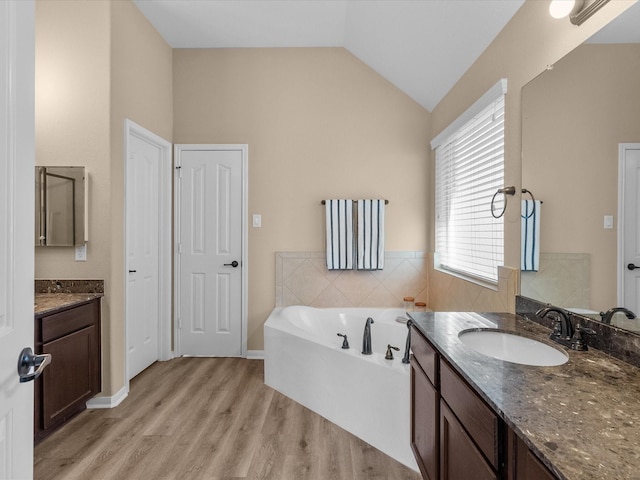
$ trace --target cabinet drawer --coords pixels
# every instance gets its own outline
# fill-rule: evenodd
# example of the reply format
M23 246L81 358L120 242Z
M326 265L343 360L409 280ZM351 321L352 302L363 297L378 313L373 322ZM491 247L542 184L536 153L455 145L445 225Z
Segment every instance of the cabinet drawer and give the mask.
M51 315L42 318L42 342L45 343L69 334L95 323L96 301L83 305Z
M498 417L450 366L443 361L440 366L441 395L475 443L496 470L499 464L498 453L499 434Z
M438 384L437 374L438 370L438 357L436 351L416 328L412 326L411 329L411 349L415 358L433 385L437 388Z

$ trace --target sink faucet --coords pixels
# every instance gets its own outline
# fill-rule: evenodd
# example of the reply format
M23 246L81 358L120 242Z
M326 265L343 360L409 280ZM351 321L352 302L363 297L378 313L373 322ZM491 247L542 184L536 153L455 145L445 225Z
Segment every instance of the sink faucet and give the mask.
M553 330L550 336L550 339L565 346L569 347L571 343L571 340L574 335L574 331L569 314L556 307L546 307L537 311L536 314L541 319L547 316L552 312L556 314L555 316L550 316L550 318L554 319Z
M371 325L375 322L370 316L366 321L364 329L363 338L363 343L362 354L367 355L372 355L371 334Z
M628 319L633 319L637 316L631 311L623 307L616 307L610 309L606 312L600 312L601 321L606 324L611 324L611 320L613 316L616 312L624 312Z

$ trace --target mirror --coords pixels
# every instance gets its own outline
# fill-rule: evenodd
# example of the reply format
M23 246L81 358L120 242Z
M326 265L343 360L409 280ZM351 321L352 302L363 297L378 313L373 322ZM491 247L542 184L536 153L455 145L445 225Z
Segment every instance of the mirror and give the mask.
M618 154L618 144L640 142L640 3L637 3L586 42L567 55L524 87L522 94L522 188L529 190L543 203L540 207L540 264L537 271L522 271L521 276L521 295L573 310L600 320L599 313L617 305ZM613 221L609 229L605 225L606 220ZM531 198L523 194L523 200Z
M85 174L84 167L47 167L37 166L36 170L35 229L35 246L72 246L83 245L85 241Z

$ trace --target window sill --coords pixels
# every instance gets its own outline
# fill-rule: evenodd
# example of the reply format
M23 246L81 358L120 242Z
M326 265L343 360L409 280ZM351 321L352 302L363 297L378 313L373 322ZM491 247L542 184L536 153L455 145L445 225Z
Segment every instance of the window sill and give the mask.
M477 277L457 271L449 269L434 264L434 270L460 279L480 286L494 291L498 291L498 281L495 282Z

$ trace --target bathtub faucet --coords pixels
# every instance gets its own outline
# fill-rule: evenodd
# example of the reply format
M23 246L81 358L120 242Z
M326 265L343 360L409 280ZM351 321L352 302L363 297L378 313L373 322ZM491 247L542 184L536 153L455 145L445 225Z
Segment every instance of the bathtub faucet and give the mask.
M410 328L413 323L413 322L410 318L406 323L408 330L405 347L405 352L404 356L401 363L408 364L410 363L410 358L411 336L411 330Z
M363 342L362 355L372 355L371 332L371 325L375 322L370 316L366 321L364 329L363 338Z

